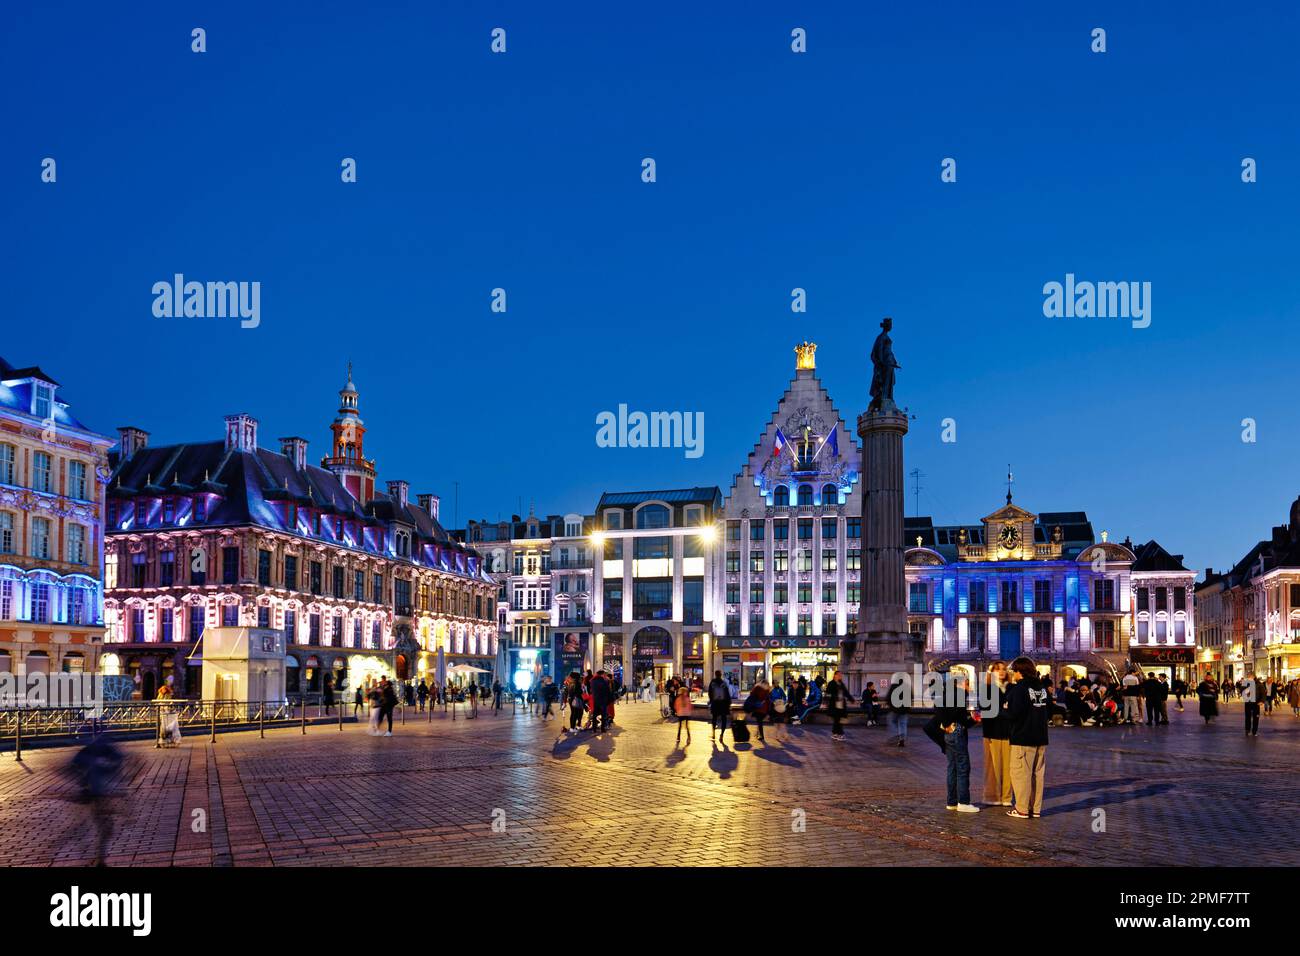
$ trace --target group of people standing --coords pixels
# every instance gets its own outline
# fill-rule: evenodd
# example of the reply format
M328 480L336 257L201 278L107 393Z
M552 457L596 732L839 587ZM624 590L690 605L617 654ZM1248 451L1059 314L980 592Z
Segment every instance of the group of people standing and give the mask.
M563 703L569 710L569 725L564 731L567 735L587 730L599 734L607 732L615 717L615 701L624 688L606 670L588 671L584 674L574 670L565 678L562 691ZM585 728L583 722L584 714L587 718Z

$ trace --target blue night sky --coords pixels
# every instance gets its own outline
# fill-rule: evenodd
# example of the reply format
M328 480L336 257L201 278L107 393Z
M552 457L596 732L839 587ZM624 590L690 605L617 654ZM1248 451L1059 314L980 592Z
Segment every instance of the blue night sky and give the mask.
M192 3L72 4L5 4L0 41L4 134L0 158L0 293L6 310L0 354L16 365L39 364L62 383L74 414L99 431L136 423L157 443L220 438L223 414L246 409L260 418L262 444L300 433L320 457L350 358L380 476L443 495L445 524L453 523L453 482L460 482L459 517L497 518L535 499L539 512L591 511L601 491L731 483L793 373L793 345L807 337L819 343L818 374L850 423L868 402L869 348L882 315L894 316L899 399L915 416L905 466L926 472L920 510L943 522L974 521L1002 503L1007 462L1015 470L1017 502L1034 511L1083 509L1115 539L1155 537L1195 568L1228 564L1281 521L1300 489L1296 387L1300 146L1293 5L1216 3L972 4L376 3ZM179 272L192 279L261 281L261 327L243 331L233 319L155 319L151 286ZM1138 331L1126 319L1044 318L1042 286L1070 272L1082 279L1151 282L1152 326ZM704 412L706 451L597 448L595 415L618 407ZM358 183L340 183L341 158L357 158ZM790 52L791 28L807 29L809 53ZM192 27L207 29L208 53L189 52ZM1259 183L1241 183L1242 157L1258 160ZM1108 53L1090 53L1090 30L1106 28ZM492 55L489 32L506 28L508 53ZM40 183L40 161L56 158L58 183ZM790 312L792 288L808 290L807 314ZM490 291L507 289L509 312L490 312ZM958 160L958 182L940 182L942 158ZM658 183L640 182L645 156L657 159ZM957 443L939 441L943 418L957 420ZM1258 442L1241 442L1244 417L1257 420Z

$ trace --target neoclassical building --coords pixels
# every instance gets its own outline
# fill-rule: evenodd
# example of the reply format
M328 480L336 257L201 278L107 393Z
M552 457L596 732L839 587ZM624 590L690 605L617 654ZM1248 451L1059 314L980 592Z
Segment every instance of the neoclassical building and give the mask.
M1165 674L1170 681L1177 677L1197 683L1196 670L1196 621L1195 572L1184 567L1181 555L1173 555L1154 540L1131 548L1136 556L1131 568L1131 584L1133 592L1130 660L1146 671Z
M435 676L440 664L492 662L496 651L495 588L478 555L454 541L438 522L438 498L428 494L410 502L407 481L388 481L386 493L375 491L375 461L364 457L364 428L350 371L332 431L331 451L318 466L308 464L306 439L283 437L278 452L259 447L257 420L244 413L226 417L224 439L154 447L140 428L123 428L108 489L105 623L106 665L136 677L141 696L149 700L169 677L177 693L193 697L201 688L202 634L206 626L254 626L285 630L290 693L320 691L327 673L344 692L371 677L386 673L403 680Z
M1136 555L1124 545L1096 539L1085 512L1032 513L1014 504L1008 491L1006 504L973 525L935 526L929 517L911 517L904 520L906 577L909 627L925 641L927 662L981 673L993 659L1010 660L1022 654L1034 658L1041 671L1055 678L1122 674L1128 661L1132 600L1130 570Z
M69 405L60 396L60 384L38 367L16 368L0 357L0 673L94 672L103 628L103 588L102 581L104 484L108 476L108 451L113 441L88 429L69 413Z

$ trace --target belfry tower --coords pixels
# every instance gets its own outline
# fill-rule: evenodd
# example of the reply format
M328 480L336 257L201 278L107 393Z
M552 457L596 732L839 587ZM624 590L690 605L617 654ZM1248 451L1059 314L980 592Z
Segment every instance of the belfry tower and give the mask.
M364 459L363 446L365 427L358 410L358 394L352 379L352 367L349 361L347 380L344 388L340 390L340 405L337 416L330 427L333 435L331 454L322 459L321 466L334 473L351 494L360 502L365 503L373 498L376 472L375 461Z

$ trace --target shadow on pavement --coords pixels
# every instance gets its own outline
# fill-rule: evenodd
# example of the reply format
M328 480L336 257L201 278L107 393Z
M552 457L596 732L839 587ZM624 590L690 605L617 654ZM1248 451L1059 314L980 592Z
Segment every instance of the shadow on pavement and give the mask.
M709 762L709 767L722 779L728 779L738 765L738 758L735 752L729 748L724 743L720 750L717 744L713 744L713 752Z

